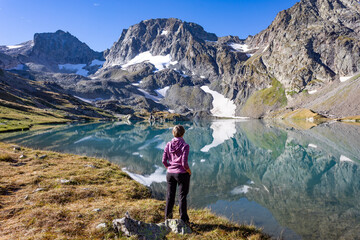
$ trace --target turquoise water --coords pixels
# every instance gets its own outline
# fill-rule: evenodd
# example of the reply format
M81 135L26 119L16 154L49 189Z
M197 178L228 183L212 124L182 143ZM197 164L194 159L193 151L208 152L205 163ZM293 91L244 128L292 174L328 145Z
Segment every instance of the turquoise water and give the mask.
M213 212L240 223L251 223L259 227L264 227L264 231L276 237L282 236L286 239L360 239L360 127L346 124L336 123L318 126L308 130L298 130L256 121L221 120L212 122L189 122L183 123L186 129L185 139L190 145L189 164L193 172L189 197L189 205L196 208L209 207ZM121 166L136 180L150 187L155 198L163 199L166 192L165 170L162 166L161 160L163 149L167 141L171 140L171 126L152 126L145 124L130 125L119 123L104 123L100 124L71 125L49 130L7 134L0 134L0 140L12 142L31 147L105 158Z

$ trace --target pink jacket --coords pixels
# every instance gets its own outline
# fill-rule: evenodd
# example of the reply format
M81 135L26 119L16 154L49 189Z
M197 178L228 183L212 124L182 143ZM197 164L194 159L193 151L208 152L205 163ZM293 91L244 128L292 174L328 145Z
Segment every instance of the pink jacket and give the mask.
M184 140L182 137L176 137L171 140L173 141L168 142L164 150L162 162L163 163L165 167L167 167L169 173L186 173L186 172L189 168L188 164L189 146Z

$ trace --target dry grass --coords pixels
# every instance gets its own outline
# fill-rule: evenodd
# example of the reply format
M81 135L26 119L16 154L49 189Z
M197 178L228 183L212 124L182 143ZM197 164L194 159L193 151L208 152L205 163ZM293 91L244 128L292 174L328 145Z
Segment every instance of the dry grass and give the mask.
M126 238L122 236L117 236L110 225L113 219L123 217L127 210L133 218L147 222L162 222L165 202L152 199L148 189L133 180L116 165L112 164L105 160L73 155L23 148L19 151L14 151L11 145L0 142L0 172L0 239L105 239ZM168 239L265 239L269 238L252 226L240 226L231 223L227 220L214 215L207 210L189 210L191 221L195 222L194 233L190 235L184 236L173 234L168 235ZM95 227L101 223L106 223L108 227L99 230ZM48 156L43 159L37 157L45 154ZM27 157L19 159L22 154Z

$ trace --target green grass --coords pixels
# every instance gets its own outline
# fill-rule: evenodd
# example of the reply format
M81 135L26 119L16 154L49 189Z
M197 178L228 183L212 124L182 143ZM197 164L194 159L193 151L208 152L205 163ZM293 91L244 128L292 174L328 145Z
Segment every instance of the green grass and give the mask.
M0 104L0 132L12 131L21 130L27 130L34 125L45 124L65 123L70 121L60 115L45 111L46 110L37 109L30 107L26 110L21 110L13 108L2 106Z
M244 112L253 112L254 110L255 109L264 111L269 107L274 107L276 106L278 108L286 106L287 102L286 94L285 93L285 89L281 83L274 78L272 78L272 84L270 88L263 89L255 92L252 94L246 102L243 109Z

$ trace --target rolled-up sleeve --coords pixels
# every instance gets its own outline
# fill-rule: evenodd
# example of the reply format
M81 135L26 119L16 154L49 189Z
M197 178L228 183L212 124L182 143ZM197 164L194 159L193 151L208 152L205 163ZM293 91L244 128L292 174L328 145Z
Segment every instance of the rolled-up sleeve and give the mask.
M168 143L165 147L163 154L162 162L165 167L168 168L170 166L168 162L168 154L169 156L168 151Z
M185 170L188 170L189 168L188 161L189 149L189 145L186 145L184 148L183 154L181 160L182 165Z

